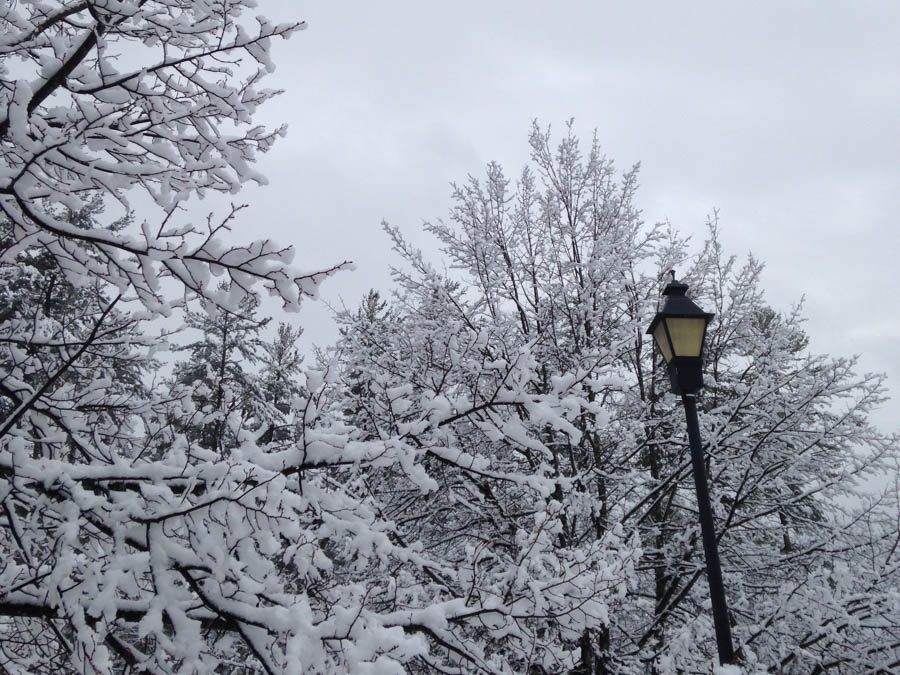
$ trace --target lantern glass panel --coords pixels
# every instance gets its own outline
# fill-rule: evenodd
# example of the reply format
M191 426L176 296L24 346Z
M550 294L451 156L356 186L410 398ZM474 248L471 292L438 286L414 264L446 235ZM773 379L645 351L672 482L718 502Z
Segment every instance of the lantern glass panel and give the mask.
M689 318L665 318L675 356L684 357L699 357L702 349L706 321L705 317ZM670 360L671 356L667 356L666 361Z
M666 332L665 325L665 321L659 321L653 333L654 339L667 364L671 360L673 356Z

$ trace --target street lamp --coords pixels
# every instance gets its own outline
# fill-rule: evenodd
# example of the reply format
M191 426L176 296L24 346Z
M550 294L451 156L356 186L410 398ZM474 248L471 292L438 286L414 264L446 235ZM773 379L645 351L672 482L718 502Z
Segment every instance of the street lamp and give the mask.
M672 270L672 280L662 292L667 298L663 307L655 316L648 329L665 361L674 394L681 394L685 410L692 464L713 615L720 664L733 663L734 654L707 480L696 406L696 392L703 387L702 368L702 354L707 325L715 315L703 311L685 295L689 286L676 280Z

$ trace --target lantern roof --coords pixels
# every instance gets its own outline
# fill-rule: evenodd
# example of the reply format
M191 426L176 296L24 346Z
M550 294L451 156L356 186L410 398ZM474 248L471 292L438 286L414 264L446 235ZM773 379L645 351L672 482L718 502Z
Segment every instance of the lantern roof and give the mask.
M673 269L670 273L673 279L667 284L662 294L667 297L664 305L657 313L646 332L648 334L652 334L659 322L666 318L704 318L708 323L716 314L705 312L686 295L688 285L675 279L675 273Z

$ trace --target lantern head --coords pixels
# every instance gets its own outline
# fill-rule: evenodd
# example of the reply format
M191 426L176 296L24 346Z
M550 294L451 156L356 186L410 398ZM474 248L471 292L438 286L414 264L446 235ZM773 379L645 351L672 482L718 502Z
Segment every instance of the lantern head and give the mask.
M702 357L707 325L715 315L704 312L686 295L688 285L675 280L674 270L672 280L663 291L666 301L649 326L647 333L652 335L656 344L666 363L674 394L679 394L695 392L703 387L702 368Z

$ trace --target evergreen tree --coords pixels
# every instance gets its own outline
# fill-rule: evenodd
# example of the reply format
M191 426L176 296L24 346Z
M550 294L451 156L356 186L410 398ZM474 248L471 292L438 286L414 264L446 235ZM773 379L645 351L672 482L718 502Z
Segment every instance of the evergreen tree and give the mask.
M302 328L295 328L286 323L279 323L276 335L271 342L267 342L262 345L265 355L261 384L265 397L281 414L286 415L291 409L292 398L303 393L299 383L304 358L297 343L302 335Z
M175 350L189 352L189 359L176 363L174 370L174 384L190 387L191 395L198 412L198 418L186 429L186 433L203 447L225 454L235 447L240 430L246 428L254 429L260 424L261 410L265 401L258 377L253 371L263 357L265 346L260 334L270 320L256 318L259 301L251 295L240 300L236 312L217 311L213 313L185 311L185 322L188 328L201 333L199 339ZM220 284L220 290L225 291L226 287Z

